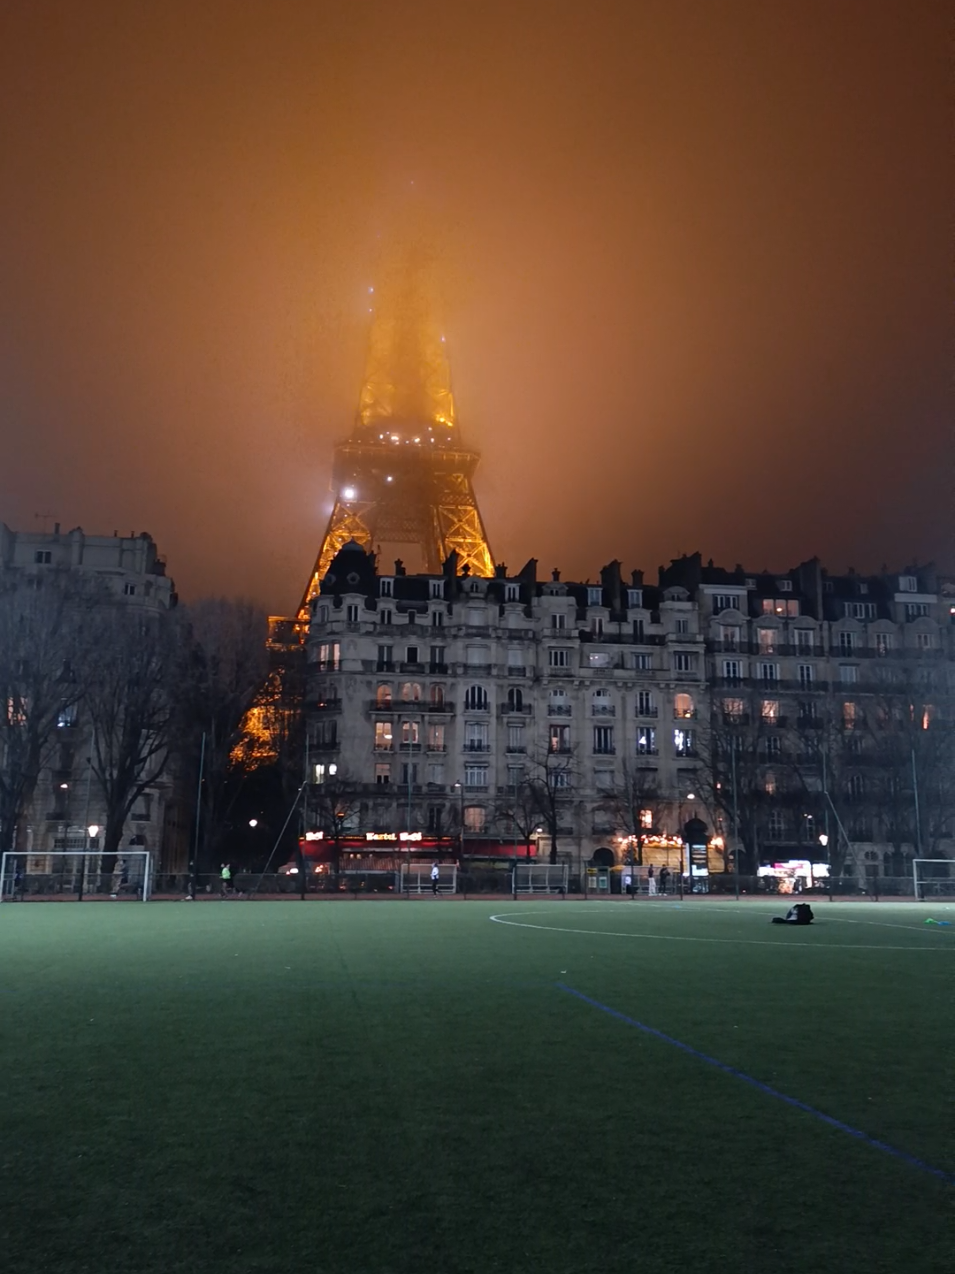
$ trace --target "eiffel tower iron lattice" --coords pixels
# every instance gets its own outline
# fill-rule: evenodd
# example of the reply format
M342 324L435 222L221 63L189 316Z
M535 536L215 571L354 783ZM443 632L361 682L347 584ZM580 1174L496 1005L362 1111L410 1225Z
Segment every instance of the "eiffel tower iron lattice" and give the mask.
M352 437L335 446L332 483L336 501L297 617L300 623L307 619L308 607L337 551L353 540L369 551L384 542L418 546L428 572L438 573L452 550L471 575L493 576L493 559L471 481L481 454L461 444L444 341L436 325L421 271L405 267L389 280L375 308L365 376Z

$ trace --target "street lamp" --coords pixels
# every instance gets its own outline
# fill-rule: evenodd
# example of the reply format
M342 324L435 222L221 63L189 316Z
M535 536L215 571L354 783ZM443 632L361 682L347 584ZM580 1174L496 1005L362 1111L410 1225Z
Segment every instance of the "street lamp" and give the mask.
M259 821L255 818L251 818L248 822L249 827L253 829L257 827Z
M456 781L453 785L453 790L459 795L459 859L463 870L464 828L464 787L462 782Z
M87 857L91 850L92 844L92 840L97 837L100 829L98 824L90 824L87 828L88 839L86 848L81 860L81 868L79 880L78 901L82 902L84 894L86 866Z
M833 899L831 863L831 856L828 851L829 837L828 833L821 833L818 838L820 846L826 853L828 871L827 875L830 903Z

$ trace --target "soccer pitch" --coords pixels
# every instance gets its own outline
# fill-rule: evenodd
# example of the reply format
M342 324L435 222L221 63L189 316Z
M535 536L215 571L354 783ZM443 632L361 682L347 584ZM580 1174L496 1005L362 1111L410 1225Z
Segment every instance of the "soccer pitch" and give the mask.
M0 1170L3 1268L69 1274L308 1271L312 1274L486 1271L949 1271L953 1265L955 905L813 904L818 920L809 930L769 925L786 902L466 902L423 901L4 904L0 909L2 1092Z

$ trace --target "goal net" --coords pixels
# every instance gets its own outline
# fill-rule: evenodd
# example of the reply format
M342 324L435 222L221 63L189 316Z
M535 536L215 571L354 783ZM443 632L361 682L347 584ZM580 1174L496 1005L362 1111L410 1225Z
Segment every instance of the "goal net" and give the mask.
M432 872L433 862L425 863L410 863L402 865L399 882L400 892L421 894L433 892ZM457 881L457 866L452 863L438 863L437 893L456 893Z
M42 853L6 851L0 859L0 902L38 900L83 899L147 900L150 892L151 853L144 850L130 850L108 857L95 849L89 852L75 851L54 851Z
M566 894L568 882L568 864L517 864L513 874L513 890L514 894L529 893Z
M943 898L955 900L955 859L914 859L913 864L913 873L914 891L916 900Z

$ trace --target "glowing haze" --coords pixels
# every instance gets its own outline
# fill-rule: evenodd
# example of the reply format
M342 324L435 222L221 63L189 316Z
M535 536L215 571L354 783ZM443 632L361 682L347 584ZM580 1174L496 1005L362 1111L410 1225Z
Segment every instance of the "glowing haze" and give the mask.
M583 578L613 557L650 569L682 550L772 568L819 553L836 567L935 558L951 570L951 234L953 197L948 4L924 0L697 3L322 3L46 2L8 4L0 21L0 263L0 519L24 529L47 524L154 534L183 593L247 593L279 612L295 607L328 518L332 443L350 433L359 404L379 252L397 223L420 220L434 241L458 424L485 456L475 482L495 554L514 568L531 555Z

